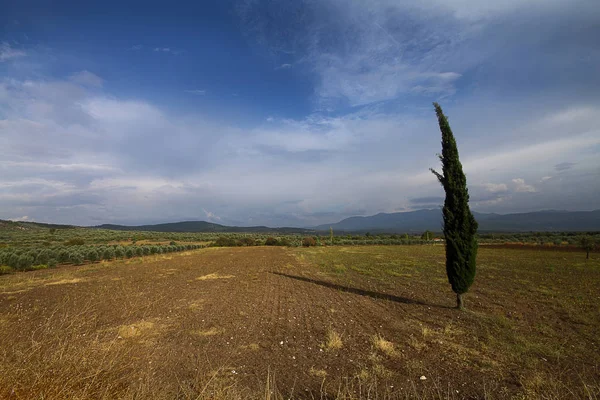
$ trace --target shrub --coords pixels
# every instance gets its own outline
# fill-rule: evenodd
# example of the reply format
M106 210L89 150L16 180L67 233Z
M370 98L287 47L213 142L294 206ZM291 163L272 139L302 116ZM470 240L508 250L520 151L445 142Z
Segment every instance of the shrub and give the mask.
M135 247L135 255L138 256L143 256L143 248L141 247Z
M79 265L83 264L84 260L83 254L76 252L75 253L71 253L70 258L71 262L75 265Z
M115 249L111 247L107 247L109 248L105 248L102 255L102 258L106 260L110 260L114 258L115 258Z
M238 241L238 245L243 246L254 246L256 245L256 241L251 237L244 237Z
M117 246L115 249L115 257L118 258L123 258L125 255L125 249L121 246Z
M20 257L18 253L10 253L7 258L6 264L16 269L18 268L19 257Z
M63 249L58 252L58 261L62 263L64 263L69 262L69 258L70 254L68 250L64 249Z
M25 270L30 269L34 262L34 258L30 255L26 254L21 254L23 255L20 255L17 261L17 269L21 270Z
M302 241L302 246L306 247L315 246L316 246L317 242L316 241L313 237L304 237Z
M97 251L94 249L92 249L88 251L87 256L86 258L91 261L94 262L98 260L99 259L99 255Z
M85 243L85 241L81 238L74 238L70 239L65 242L65 245L69 246L80 245L84 245Z
M268 237L265 242L265 245L268 246L277 246L280 244L278 240L276 238L272 237Z
M47 264L48 267L50 268L54 268L56 267L58 263L56 259L52 258L51 260L50 258Z
M222 247L232 247L237 245L236 241L232 238L224 236L220 236L214 243L215 246Z
M127 258L131 258L135 255L135 251L133 247L129 245L125 251L125 257Z

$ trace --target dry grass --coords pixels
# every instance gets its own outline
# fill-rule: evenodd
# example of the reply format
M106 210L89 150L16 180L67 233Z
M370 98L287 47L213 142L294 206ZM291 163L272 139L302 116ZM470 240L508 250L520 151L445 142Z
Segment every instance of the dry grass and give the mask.
M372 342L375 348L388 356L393 356L397 355L396 348L395 350L395 345L391 342L387 340L384 339L381 335L377 334L372 337Z
M204 275L197 278L195 279L200 281L207 280L226 279L234 278L234 275L221 275L217 273L212 273L210 274Z
M311 367L309 371L309 373L312 377L313 376L321 378L325 378L327 377L327 373L326 371L322 369L318 369L314 367Z
M63 279L55 281L52 281L45 284L47 286L60 285L69 284L73 284L81 282L83 280L80 278L74 278L70 279Z
M341 337L337 332L330 328L327 333L327 336L325 344L325 348L328 350L334 350L341 349L343 346L343 342Z
M155 323L150 321L140 321L135 323L127 325L121 326L118 329L119 338L132 338L137 337L151 333L155 328Z

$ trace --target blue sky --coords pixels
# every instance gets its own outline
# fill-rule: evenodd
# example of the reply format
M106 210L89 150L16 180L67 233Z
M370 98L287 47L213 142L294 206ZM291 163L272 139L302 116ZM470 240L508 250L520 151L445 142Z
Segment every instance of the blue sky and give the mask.
M439 207L444 193L428 168L437 166L441 140L431 102L440 101L453 126L469 185L473 210L503 213L549 209L592 210L600 205L600 129L594 121L600 110L600 6L592 0L507 0L499 2L468 0L338 0L179 2L80 2L0 1L0 218L89 225L104 223L140 224L193 219L240 225L311 226L351 216Z

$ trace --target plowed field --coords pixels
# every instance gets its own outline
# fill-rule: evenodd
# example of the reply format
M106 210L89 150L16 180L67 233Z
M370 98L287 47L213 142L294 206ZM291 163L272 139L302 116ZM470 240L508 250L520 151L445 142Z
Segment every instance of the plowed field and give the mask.
M477 281L466 298L468 312L453 310L455 300L445 277L443 247L433 246L372 247L290 249L277 247L211 248L192 252L30 272L0 277L0 399L118 398L492 398L535 397L562 398L598 398L600 391L600 262L585 259L585 254L481 248Z

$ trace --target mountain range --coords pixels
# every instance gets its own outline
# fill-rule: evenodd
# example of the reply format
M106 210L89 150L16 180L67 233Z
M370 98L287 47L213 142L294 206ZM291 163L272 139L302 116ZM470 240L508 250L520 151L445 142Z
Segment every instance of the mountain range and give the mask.
M328 232L331 226L335 233L343 232L348 233L421 233L427 230L440 233L442 229L442 209L425 209L415 211L391 213L381 213L371 216L358 216L347 218L335 223L321 225L307 228L254 226L250 227L229 226L203 221L191 221L146 225L133 226L109 224L87 227L94 229L104 229L128 231L180 232L192 233L196 232L253 233L313 234L319 232ZM565 211L547 210L533 212L509 214L482 213L474 212L475 217L479 224L479 232L519 232L542 231L600 231L600 210L588 211ZM28 222L13 222L0 220L0 230L31 229L50 228L59 229L78 228L74 226Z
M562 211L548 210L524 213L506 214L484 213L473 212L479 224L479 232L516 232L539 231L600 231L600 210L590 211ZM361 217L350 217L336 223L317 226L315 230L328 230L330 226L334 231L379 232L401 233L431 231L442 231L442 209L427 209L408 212L388 213L382 213L371 216Z
M130 226L105 224L94 228L121 230L135 230L169 232L215 232L308 233L319 231L328 231L330 227L336 232L405 233L420 233L426 230L437 232L442 231L442 209L425 209L409 212L387 213L381 213L371 216L359 216L347 218L337 223L325 224L308 228L272 228L264 226L242 227L228 226L202 221L190 221L152 225ZM484 232L517 232L540 231L600 231L600 210L590 211L561 211L550 210L525 213L508 214L480 213L474 212L474 216L479 223L479 231Z

